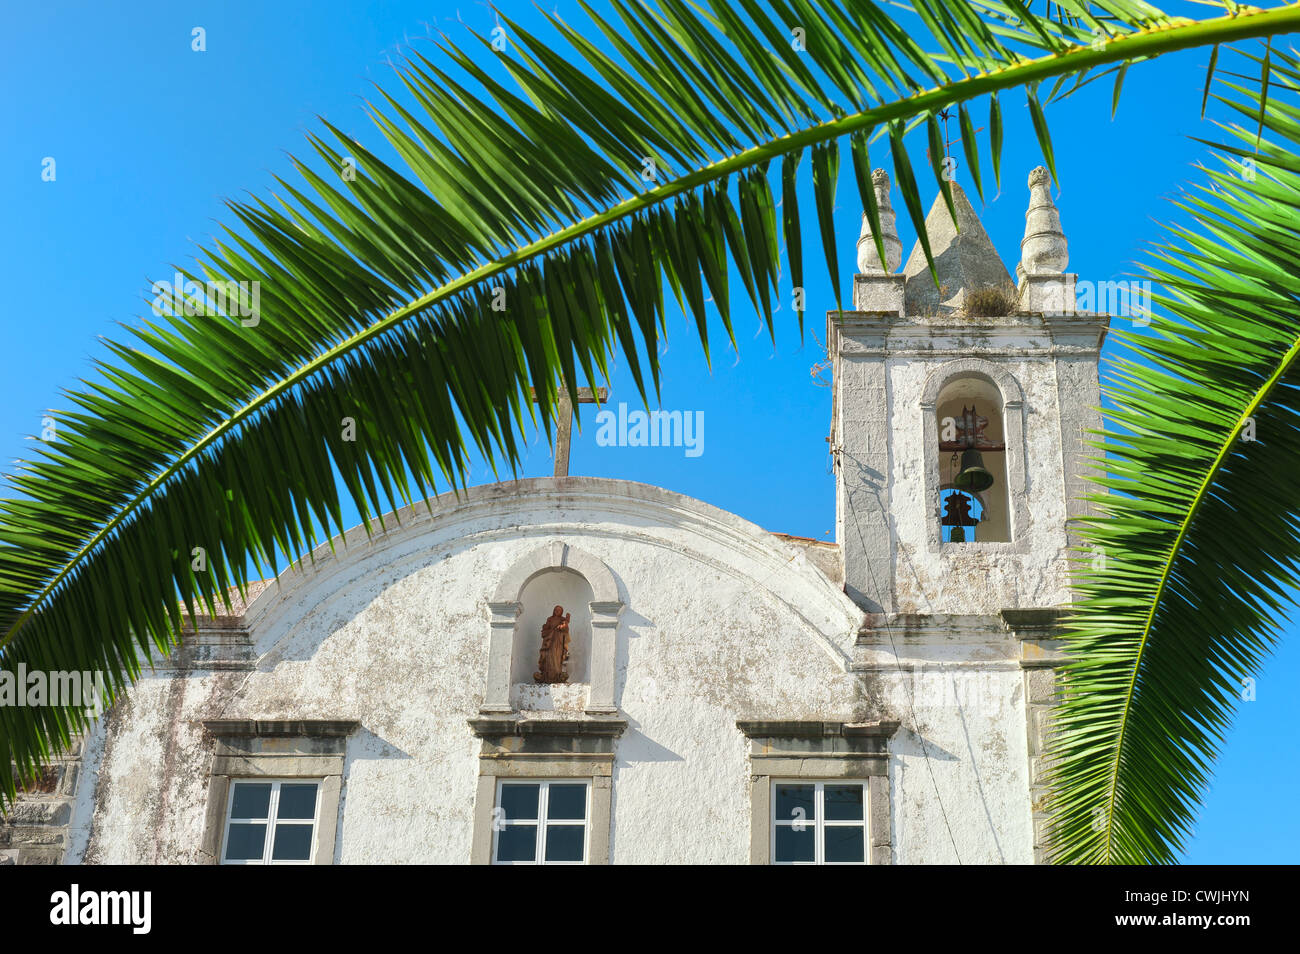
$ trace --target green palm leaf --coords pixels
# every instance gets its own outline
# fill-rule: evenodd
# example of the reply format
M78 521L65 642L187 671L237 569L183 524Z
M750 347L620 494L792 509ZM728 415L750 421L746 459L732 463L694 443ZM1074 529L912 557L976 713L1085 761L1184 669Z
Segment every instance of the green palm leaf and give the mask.
M1272 47L1263 57L1266 78L1249 88L1227 83L1227 95L1216 97L1243 116L1246 125L1224 126L1228 141L1216 145L1223 166L1178 203L1195 226L1170 228L1170 240L1156 250L1146 275L1170 293L1157 299L1174 317L1153 323L1154 336L1123 336L1136 357L1117 362L1096 482L1111 492L1092 497L1100 514L1082 527L1089 554L1079 578L1080 599L1066 635L1066 650L1075 660L1063 671L1061 707L1047 757L1053 762L1055 857L1070 862L1143 863L1174 861L1187 835L1236 703L1278 634L1281 613L1300 577L1300 480L1296 449L1300 436L1300 329L1296 322L1300 252L1300 114L1294 94L1300 74L1296 57Z
M0 644L4 669L103 670L116 697L152 655L172 648L186 613L212 608L285 555L296 558L340 526L344 492L367 519L447 482L462 483L470 447L511 468L518 461L527 387L537 388L543 427L554 421L556 382L570 389L604 376L615 347L657 387L665 285L695 314L706 347L701 274L729 330L728 263L769 323L780 271L771 160L792 169L808 151L819 213L833 206L840 138L889 130L897 160L902 130L951 105L1059 76L1087 77L1113 64L1293 29L1300 23L1300 5L1202 21L1171 18L1138 0L1066 1L1055 21L998 0L917 0L913 8L927 30L887 17L878 5L832 0L710 2L609 0L612 13L575 28L552 16L555 36L536 37L506 19L507 52L476 36L472 52L444 40L432 60L415 54L397 73L410 106L381 91L371 117L406 169L396 169L328 123L310 141L316 164L294 161L302 180L275 199L229 203L236 223L201 254L199 273L181 272L185 281L245 282L261 291L256 315L185 312L185 289L157 297L174 308L131 331L57 416L57 436L7 478L11 496L0 504ZM0 707L0 756L25 776L86 724L79 707ZM1098 50L1089 43L1099 20L1114 39ZM0 802L14 794L11 776L0 772ZM615 52L607 55L586 38L600 33ZM797 224L783 212L786 239Z

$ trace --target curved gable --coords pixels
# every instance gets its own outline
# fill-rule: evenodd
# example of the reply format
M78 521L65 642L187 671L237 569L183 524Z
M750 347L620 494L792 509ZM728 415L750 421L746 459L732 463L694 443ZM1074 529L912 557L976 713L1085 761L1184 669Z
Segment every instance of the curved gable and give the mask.
M467 550L499 549L500 557L485 560L500 572L489 579L475 579L462 601L476 607L514 598L533 573L551 564L538 552L557 542L578 536L607 543L635 562L637 547L667 549L782 606L842 669L846 668L862 611L806 558L802 549L746 520L701 501L665 489L623 480L571 477L502 483L472 488L458 498L449 493L383 517L387 528L369 535L359 526L315 550L309 559L282 574L250 604L244 616L259 655L275 654L276 644L293 634L295 624L326 602L338 603L350 591L354 609L395 581ZM636 609L638 598L599 561L573 567L587 578L601 599L621 600ZM683 599L701 580L698 576L678 583ZM520 544L535 556L521 559Z

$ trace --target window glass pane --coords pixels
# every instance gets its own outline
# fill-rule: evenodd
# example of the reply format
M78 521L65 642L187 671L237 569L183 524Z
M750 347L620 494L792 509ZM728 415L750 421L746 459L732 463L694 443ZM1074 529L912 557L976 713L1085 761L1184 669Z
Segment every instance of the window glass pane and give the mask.
M312 825L289 824L276 826L272 851L272 860L281 861L309 861L311 856Z
M863 786L856 784L838 784L826 783L824 787L824 796L825 818L829 820L863 820Z
M545 858L549 862L579 862L583 860L584 825L548 825Z
M535 784L511 784L502 784L501 791L501 807L506 819L536 819L538 815L539 785Z
M266 824L230 824L227 837L226 860L261 860L263 853Z
M788 825L776 825L774 832L774 851L773 860L778 863L803 862L813 862L815 858L815 847L814 843L815 827L811 821L802 826L802 831L796 830L796 826Z
M774 818L777 822L790 821L804 821L810 825L815 823L814 795L816 786L812 784L777 784L776 791Z
M534 861L536 857L536 849L537 825L506 825L497 834L497 861Z
M271 783L253 783L235 782L230 818L267 818L272 787Z
M277 814L278 819L314 819L317 790L318 786L314 783L281 783Z
M864 828L860 826L825 826L824 831L824 860L828 863L864 862Z
M583 784L550 784L548 796L548 819L586 819L586 798L587 786Z

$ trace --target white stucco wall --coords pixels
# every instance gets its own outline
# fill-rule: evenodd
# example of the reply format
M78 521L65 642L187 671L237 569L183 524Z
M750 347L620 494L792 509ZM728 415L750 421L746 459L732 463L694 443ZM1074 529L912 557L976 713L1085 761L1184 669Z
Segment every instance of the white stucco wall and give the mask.
M160 670L143 678L88 743L86 765L98 767L78 806L69 860L107 863L199 861L211 754L199 723L206 719L353 719L362 727L349 738L334 859L340 863L468 862L480 744L466 724L483 702L489 631L487 601L511 564L554 540L582 549L610 567L625 605L617 633L616 702L629 727L617 744L613 781L612 860L617 863L746 863L749 849L750 773L738 719L902 720L889 752L895 862L1026 862L1032 860L1021 677L1004 634L909 638L895 651L876 638L865 647L857 642L862 613L797 547L731 514L667 491L621 481L569 478L496 485L402 513L401 525L370 540L354 530L335 557L321 551L316 565L267 589L245 613L256 659L253 671ZM960 705L927 695L916 671L963 686Z

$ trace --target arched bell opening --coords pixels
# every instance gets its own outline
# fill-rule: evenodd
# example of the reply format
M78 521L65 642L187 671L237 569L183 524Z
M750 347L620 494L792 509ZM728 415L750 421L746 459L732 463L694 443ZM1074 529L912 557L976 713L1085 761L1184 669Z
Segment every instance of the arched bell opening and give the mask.
M936 440L932 450L938 457L940 483L939 498L941 537L944 543L977 542L1006 542L1011 540L1011 517L1004 420L1005 414L1003 396L995 383L979 373L953 377L942 386L935 404Z

